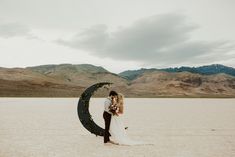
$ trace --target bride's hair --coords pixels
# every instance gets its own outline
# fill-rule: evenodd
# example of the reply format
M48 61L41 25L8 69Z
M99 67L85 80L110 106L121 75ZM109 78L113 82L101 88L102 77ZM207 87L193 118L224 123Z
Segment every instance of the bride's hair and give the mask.
M124 95L122 93L118 93L118 97L117 102L119 106L123 106L123 102L124 104L123 100L124 102L123 98L124 100Z
M117 104L117 105L119 108L119 112L122 113L123 113L123 107L124 101L123 103L124 95L122 93L118 93Z

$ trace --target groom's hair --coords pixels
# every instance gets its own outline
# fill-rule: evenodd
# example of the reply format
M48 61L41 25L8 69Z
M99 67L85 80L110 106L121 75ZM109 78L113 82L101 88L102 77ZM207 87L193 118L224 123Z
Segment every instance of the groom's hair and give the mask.
M110 91L109 96L117 96L119 94L115 91Z

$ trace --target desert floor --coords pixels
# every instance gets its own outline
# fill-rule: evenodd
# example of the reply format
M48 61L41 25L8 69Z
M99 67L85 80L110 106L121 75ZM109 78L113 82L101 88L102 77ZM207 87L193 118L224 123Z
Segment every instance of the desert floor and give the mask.
M83 127L78 118L77 111L77 105L78 99L74 98L0 98L0 157L102 157L166 157L235 157L235 99L201 99L167 98L147 99L139 98L132 99L130 98L125 100L125 112L122 118L126 126L128 126L128 133L131 138L136 140L145 141L154 145L130 146L119 146L115 145L107 146L103 146L103 138L91 134ZM95 98L90 100L90 111L95 122L102 127L104 126L102 115L104 98Z

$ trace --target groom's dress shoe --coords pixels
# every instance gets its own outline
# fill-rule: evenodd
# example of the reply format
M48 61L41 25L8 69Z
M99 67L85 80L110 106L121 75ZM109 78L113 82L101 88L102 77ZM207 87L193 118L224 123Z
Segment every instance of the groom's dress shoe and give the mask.
M112 144L118 145L119 144L113 141L108 141Z
M110 141L106 143L103 144L106 146L110 146L114 143L111 143Z

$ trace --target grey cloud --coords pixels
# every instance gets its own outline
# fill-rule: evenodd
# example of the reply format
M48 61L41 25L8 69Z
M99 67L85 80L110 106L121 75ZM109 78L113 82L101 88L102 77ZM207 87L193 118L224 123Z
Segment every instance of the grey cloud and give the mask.
M35 37L31 34L30 33L31 30L27 27L18 23L0 23L0 37L7 38L19 36L24 37L30 38L34 38Z
M117 58L115 59L137 61L142 63L157 64L172 64L192 62L200 62L200 60L209 61L207 62L214 61L216 57L219 58L232 49L227 46L228 42L222 42L218 41L214 42L198 41L192 41L192 35L193 31L199 28L197 25L189 22L185 16L177 14L164 14L160 15L157 15L141 19L135 22L131 25L127 27L122 27L115 31L110 32L106 25L97 25L87 29L82 32L73 36L70 40L59 39L57 43L74 48L85 50L92 55L100 57Z
M60 43L74 48L91 50L93 52L97 52L105 50L106 42L109 42L109 35L107 29L108 29L106 25L96 25L89 28L87 29L81 33L80 34L76 34L70 41L65 41L61 39L58 40L58 43Z

